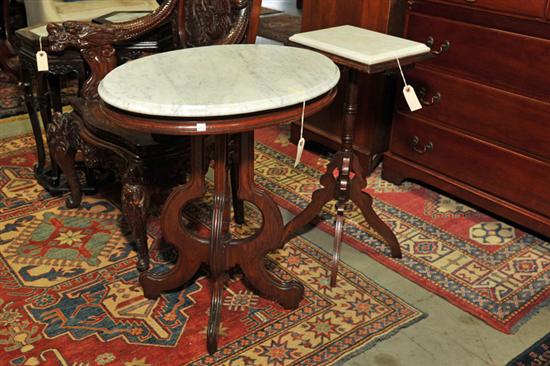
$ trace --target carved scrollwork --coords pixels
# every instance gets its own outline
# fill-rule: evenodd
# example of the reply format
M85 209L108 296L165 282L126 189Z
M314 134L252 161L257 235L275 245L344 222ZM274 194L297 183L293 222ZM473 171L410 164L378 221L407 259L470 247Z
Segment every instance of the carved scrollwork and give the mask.
M53 52L60 52L67 48L72 47L81 49L97 47L112 43L118 38L122 36L121 31L113 27L86 22L74 21L68 21L61 23L49 23L47 26L49 45L49 50Z
M61 51L68 47L82 49L99 47L119 42L131 40L153 29L167 20L172 15L173 11L176 7L178 0L165 0L164 3L151 13L143 17L125 22L102 25L88 22L78 21L68 21L61 23L50 23L47 25L49 45L50 51Z
M216 44L229 44L238 43L242 41L246 33L251 4L251 0L194 0L186 2L186 9L185 26L187 34L187 42L186 46L190 47L201 46Z
M63 51L67 48L76 48L80 50L91 71L91 75L84 85L82 94L85 99L94 99L98 97L97 88L101 79L116 66L116 58L114 45L120 42L129 41L150 31L170 18L179 0L166 0L163 4L150 14L140 18L126 22L103 25L79 21L68 21L61 23L51 23L47 24L49 46L49 50L53 52Z
M81 192L79 180L75 168L75 156L77 149L78 141L76 140L78 133L76 125L69 114L56 112L52 117L52 122L47 126L48 142L53 159L65 174L71 193L66 202L67 207L72 208L76 207L80 204L81 198Z
M100 82L108 72L115 68L117 63L116 53L114 47L110 45L106 45L88 49L83 49L81 53L91 70L91 74L82 87L81 95L88 100L98 98L98 92L97 90Z
M48 124L47 133L48 139L50 146L59 151L65 153L72 147L74 148L74 144L70 142L73 134L74 127L72 124L68 114L66 113L54 113L52 117L52 123Z
M96 149L91 146L87 144L81 144L80 149L82 153L84 162L87 167L92 168L97 168L102 167L101 160L98 153L97 149Z

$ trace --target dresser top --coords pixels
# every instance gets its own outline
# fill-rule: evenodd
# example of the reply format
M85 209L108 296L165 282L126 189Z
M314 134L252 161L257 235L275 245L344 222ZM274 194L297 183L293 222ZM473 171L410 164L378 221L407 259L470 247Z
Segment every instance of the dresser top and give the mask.
M327 92L337 84L340 75L338 67L328 58L316 52L299 48L270 45L224 45L192 48L167 52L139 59L120 66L109 73L99 85L99 95L106 103L123 110L148 115L172 117L205 117L226 116L278 109L313 99Z
M421 43L349 25L335 27L296 34L289 38L290 41L315 49L322 51L370 66L401 58L424 54L430 52L430 48Z

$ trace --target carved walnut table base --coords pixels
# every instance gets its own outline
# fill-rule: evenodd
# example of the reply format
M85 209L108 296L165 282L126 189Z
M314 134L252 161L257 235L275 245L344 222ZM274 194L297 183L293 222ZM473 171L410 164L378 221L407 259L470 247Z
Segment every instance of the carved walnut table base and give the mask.
M266 254L281 247L284 227L281 213L269 194L256 186L254 182L254 129L289 122L300 117L302 110L302 104L269 112L242 116L227 117L208 121L205 132L196 132L196 119L167 123L166 119L156 119L148 116L130 115L101 103L100 108L105 118L119 125L135 131L172 135L191 135L191 173L187 183L175 189L167 199L161 217L161 227L164 240L177 248L178 256L175 266L166 274L141 273L140 282L147 298L156 299L164 292L179 288L190 280L202 264L209 265L212 290L211 306L207 334L207 346L210 353L216 352L225 274L232 267L240 267L248 283L263 296L277 302L286 309L296 308L303 296L303 286L296 281L284 282L272 276L265 267ZM209 241L186 229L182 221L181 211L190 202L203 197L206 191L204 163L205 159L204 140L206 134L214 134L215 144L214 159L214 184L212 225ZM249 201L259 209L263 218L262 227L251 237L240 240L233 240L229 232L231 196L243 201ZM238 160L237 193L232 196L228 160L230 135L239 151L232 151ZM330 103L336 95L336 88L306 105L306 116L316 113Z
M193 130L194 125L188 126L188 130L172 128L172 134L195 134L191 138L191 176L186 184L175 189L168 198L161 216L161 227L164 240L176 247L179 256L175 265L168 273L159 275L144 271L139 277L146 298L156 299L164 292L178 288L187 283L195 274L203 263L209 265L212 290L210 315L207 333L207 346L210 353L216 352L225 274L232 267L240 267L248 283L263 296L278 303L286 309L296 308L303 296L303 286L296 281L284 282L272 276L265 267L265 256L282 246L283 232L283 220L277 205L267 193L254 184L254 129L289 122L300 117L303 106L299 105L269 113L223 120L216 124L209 124L207 133L221 133L215 136L213 208L210 241L186 229L181 219L181 211L191 201L202 198L206 192L204 164L204 137ZM229 232L231 196L228 168L228 144L230 135L236 140L238 163L238 190L235 196L242 201L249 201L257 207L263 216L262 227L251 237L240 240L232 240ZM308 104L306 108L306 115L314 114L332 101L336 94L334 90ZM141 131L148 129L154 132L162 132L162 121L157 125L134 116L132 122L134 128ZM121 115L110 109L104 109L110 118Z
M162 275L143 273L140 278L146 298L158 298L161 293L178 287L188 282L198 270L201 263L209 264L212 293L210 316L207 333L207 346L210 353L217 351L217 337L220 319L225 273L228 269L239 266L249 283L265 297L278 302L285 308L290 309L297 307L303 295L303 286L296 281L284 282L274 277L266 270L264 260L267 253L279 248L283 231L283 222L281 214L277 206L271 198L254 184L254 169L253 132L246 132L237 137L240 141L239 183L238 198L253 203L261 211L264 224L258 233L252 237L242 240L232 240L229 231L229 217L231 200L227 159L228 155L228 135L219 135L215 137L214 191L211 234L209 242L187 230L181 222L181 210L191 201L203 197L206 192L203 164L203 136L192 137L192 168L190 182L174 190L168 200L161 215L161 226L164 238L168 242L176 246L178 253L177 263L171 271Z
M165 204L161 217L161 227L164 240L177 248L178 256L175 266L165 274L154 274L148 271L139 276L146 297L156 299L164 292L178 288L190 281L202 263L208 265L212 293L210 313L207 331L207 348L210 353L216 352L220 322L225 272L234 267L240 267L248 283L263 296L277 302L285 308L296 308L303 297L304 287L296 281L285 282L272 276L265 267L266 254L281 247L284 227L281 213L272 198L254 184L254 129L292 122L300 118L305 100L305 114L309 116L332 102L336 93L335 87L340 75L338 68L331 60L316 53L296 48L262 45L233 45L192 48L155 55L126 64L114 70L103 79L98 92L105 103L100 104L107 119L122 128L157 135L190 136L191 144L190 177L186 184L174 189ZM204 138L207 134L214 138L214 184L212 222L208 240L191 231L183 224L182 209L192 201L202 198L206 194ZM250 202L258 208L263 218L261 227L251 237L235 240L229 232L231 199ZM231 152L232 161L237 160L238 171L229 173L229 156ZM237 192L231 192L230 178L237 182ZM156 84L153 88L149 83L154 77ZM180 70L195 70L191 74Z

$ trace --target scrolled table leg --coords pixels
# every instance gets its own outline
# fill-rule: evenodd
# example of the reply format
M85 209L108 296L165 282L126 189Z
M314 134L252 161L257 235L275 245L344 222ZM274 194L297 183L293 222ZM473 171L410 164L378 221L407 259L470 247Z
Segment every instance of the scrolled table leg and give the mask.
M334 199L336 184L336 180L333 175L333 171L340 165L340 160L336 155L327 166L327 171L320 179L321 186L323 187L313 192L311 201L306 208L285 225L283 239L280 247L298 230L313 220L320 212L326 203Z
M351 195L351 199L358 207L361 211L365 219L371 228L379 234L390 248L390 251L393 258L401 258L402 256L401 250L397 238L390 228L384 223L372 208L372 197L366 193L362 191L360 185L354 184L356 182L352 182Z
M201 263L208 255L208 248L204 243L208 241L201 241L189 233L183 225L181 211L188 202L203 197L206 191L202 166L203 146L203 136L191 138L191 176L187 184L176 188L168 198L161 215L161 227L164 240L174 246L178 253L178 258L174 267L165 274L154 274L148 271L140 273L140 282L143 288L144 296L151 299L157 299L162 292L174 289L189 281L198 270Z
M258 233L249 240L234 246L234 254L238 257L237 261L250 284L264 296L278 302L285 308L296 308L303 296L304 290L302 284L296 281L282 281L272 276L266 269L264 259L268 252L278 249L283 235L283 223L281 214L278 207L268 193L258 188L254 182L254 146L253 131L241 134L241 151L240 178L238 195L240 199L248 201L256 205L263 215L263 224Z

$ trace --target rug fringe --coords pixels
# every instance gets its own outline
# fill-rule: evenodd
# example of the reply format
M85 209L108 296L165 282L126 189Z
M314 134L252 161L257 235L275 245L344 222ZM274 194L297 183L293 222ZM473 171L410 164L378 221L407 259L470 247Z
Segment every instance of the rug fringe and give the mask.
M414 325L428 317L428 313L422 312L423 313L413 320L409 320L409 322L400 327L395 329L384 335L372 341L368 344L358 349L343 357L332 365L336 366L340 366L344 364L354 358L372 348L383 341L388 339L392 337L402 330Z

